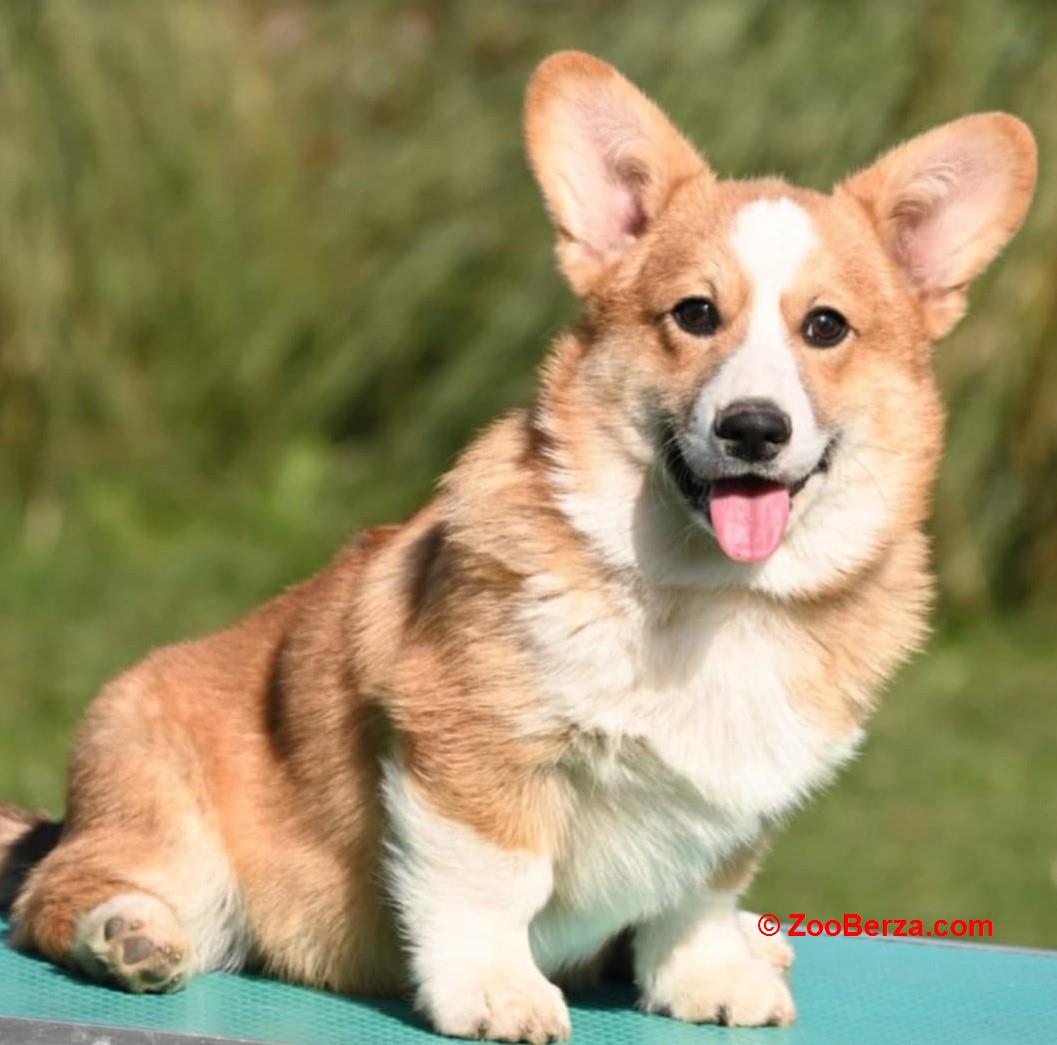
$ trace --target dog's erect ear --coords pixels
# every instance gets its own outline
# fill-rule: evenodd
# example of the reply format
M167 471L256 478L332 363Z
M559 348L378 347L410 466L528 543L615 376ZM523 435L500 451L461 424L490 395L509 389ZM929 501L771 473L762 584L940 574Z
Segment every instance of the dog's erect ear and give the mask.
M559 235L558 253L562 270L575 292L582 295L591 291L607 268L650 226L678 184L707 169L706 164L653 103L611 66L589 55L577 52L560 52L542 62L526 90L525 131L528 155Z
M866 206L890 255L898 262L921 299L929 337L939 338L953 326L965 311L968 286L1020 227L1031 199L1036 179L1036 145L1030 129L1018 119L1002 112L968 116L926 132L884 155L871 167L847 180L838 191L848 191Z

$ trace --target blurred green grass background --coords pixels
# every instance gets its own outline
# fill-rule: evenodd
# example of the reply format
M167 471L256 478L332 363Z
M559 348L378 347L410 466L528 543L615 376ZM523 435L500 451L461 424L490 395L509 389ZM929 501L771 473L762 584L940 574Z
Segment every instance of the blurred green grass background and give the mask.
M863 757L782 836L751 900L763 910L890 917L991 917L1001 941L1057 946L1057 611L1057 186L1048 171L1057 138L1057 6L1043 0L932 0L920 3L734 0L695 2L356 3L3 0L0 16L0 796L60 811L68 739L88 699L109 675L157 645L218 626L322 564L356 528L408 514L470 436L501 409L527 399L545 344L575 312L553 268L550 231L520 152L520 95L532 66L554 48L581 47L613 61L648 89L727 174L780 173L821 189L906 135L972 110L1003 108L1027 118L1041 140L1042 178L1030 221L974 294L969 318L936 354L953 416L934 523L942 596L939 633L886 698Z

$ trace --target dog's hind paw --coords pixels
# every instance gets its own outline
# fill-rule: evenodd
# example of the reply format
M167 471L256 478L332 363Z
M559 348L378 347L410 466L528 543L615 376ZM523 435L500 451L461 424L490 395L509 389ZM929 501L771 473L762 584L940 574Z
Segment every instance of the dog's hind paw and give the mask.
M80 920L72 956L77 966L93 978L112 982L134 993L169 992L182 988L191 972L191 943L168 906L154 897L139 892L115 896L94 908Z

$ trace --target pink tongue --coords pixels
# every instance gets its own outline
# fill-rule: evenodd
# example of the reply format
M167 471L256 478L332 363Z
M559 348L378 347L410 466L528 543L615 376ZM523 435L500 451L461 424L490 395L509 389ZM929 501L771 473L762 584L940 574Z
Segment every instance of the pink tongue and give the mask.
M777 483L737 480L718 480L713 483L709 501L711 521L722 549L731 558L740 562L757 562L768 558L778 547L785 535L790 509L790 494L786 487Z

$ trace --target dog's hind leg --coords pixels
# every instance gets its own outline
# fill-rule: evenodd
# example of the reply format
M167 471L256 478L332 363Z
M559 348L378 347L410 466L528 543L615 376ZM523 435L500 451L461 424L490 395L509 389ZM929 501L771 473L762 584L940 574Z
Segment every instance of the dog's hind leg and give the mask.
M79 742L71 772L69 813L60 842L27 876L12 907L14 945L37 951L54 961L136 992L173 990L181 987L195 970L242 965L248 946L237 890L211 810L197 751L170 717L151 715L151 700L130 700L127 685L97 702Z
M171 904L129 880L100 867L84 873L88 860L77 845L58 851L34 873L15 906L14 944L37 951L59 964L72 967L96 979L105 980L134 992L169 991L182 987L196 963L191 941Z
M14 945L35 950L54 961L136 992L169 991L180 988L194 971L220 967L237 967L245 957L245 935L229 883L217 878L215 857L203 847L203 840L187 832L185 856L174 859L173 841L158 847L158 840L118 831L91 831L63 842L31 873L13 907Z

